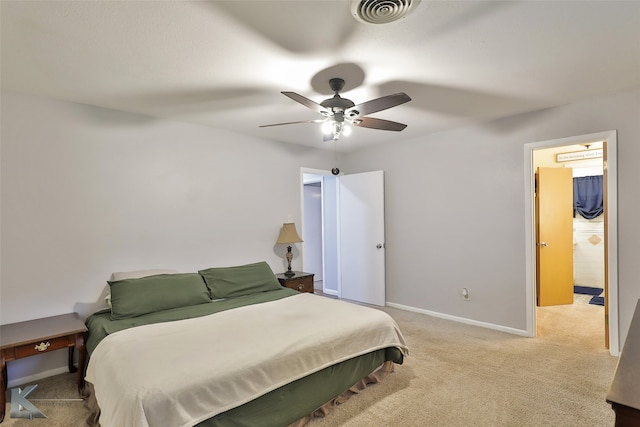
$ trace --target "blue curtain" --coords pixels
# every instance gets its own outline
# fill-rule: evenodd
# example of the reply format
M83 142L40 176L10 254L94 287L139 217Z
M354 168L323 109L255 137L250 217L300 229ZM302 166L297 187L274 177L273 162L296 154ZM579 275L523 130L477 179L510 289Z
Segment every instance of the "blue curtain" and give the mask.
M591 176L575 178L573 180L574 218L577 212L586 219L594 219L603 213L603 177L601 176Z

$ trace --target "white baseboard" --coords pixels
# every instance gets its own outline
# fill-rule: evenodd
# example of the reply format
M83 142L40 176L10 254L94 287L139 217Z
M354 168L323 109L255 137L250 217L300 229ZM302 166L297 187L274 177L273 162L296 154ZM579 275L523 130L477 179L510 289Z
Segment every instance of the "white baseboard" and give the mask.
M386 302L386 306L412 312L415 312L428 315L435 317L480 327L491 329L516 335L528 337L529 336L526 330L517 329L489 323L474 320L426 310L390 302Z
M37 381L52 376L60 374L69 372L69 368L65 365L66 366L56 368L19 378L16 378L8 381L7 385L7 389Z

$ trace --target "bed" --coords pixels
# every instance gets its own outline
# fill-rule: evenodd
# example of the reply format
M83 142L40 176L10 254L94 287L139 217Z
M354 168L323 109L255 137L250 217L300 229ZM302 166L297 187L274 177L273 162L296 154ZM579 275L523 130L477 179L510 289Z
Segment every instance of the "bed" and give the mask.
M87 401L92 413L89 424L105 427L180 426L218 427L227 426L276 426L303 425L319 410L357 385L373 382L402 362L408 351L402 334L394 320L381 310L307 293L300 293L281 286L266 261L247 265L201 270L197 273L168 273L144 275L109 281L111 308L99 311L86 319L88 330L86 344L89 357L85 379Z

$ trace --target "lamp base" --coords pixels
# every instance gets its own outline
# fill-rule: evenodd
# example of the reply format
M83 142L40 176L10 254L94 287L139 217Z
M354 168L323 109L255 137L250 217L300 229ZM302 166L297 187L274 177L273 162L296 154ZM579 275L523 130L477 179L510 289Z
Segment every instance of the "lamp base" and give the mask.
M287 248L286 258L288 263L288 268L286 272L284 273L286 277L291 277L295 275L295 274L292 270L291 263L293 256L292 251L292 247L289 245Z

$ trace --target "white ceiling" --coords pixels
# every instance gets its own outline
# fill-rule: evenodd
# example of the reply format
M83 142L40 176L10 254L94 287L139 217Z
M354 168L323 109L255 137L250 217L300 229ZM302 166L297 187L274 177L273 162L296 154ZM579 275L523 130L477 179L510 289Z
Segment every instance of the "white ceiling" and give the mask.
M412 13L396 22L378 25L360 23L351 14L350 0L339 1L9 1L0 1L1 25L1 82L2 88L147 115L204 124L262 138L320 147L334 144L323 143L318 124L302 124L264 128L258 125L320 118L321 116L279 93L292 90L319 103L331 94L327 82L330 77L343 77L347 82L342 95L358 103L397 92L406 92L413 101L371 116L407 123L402 133L358 128L337 143L340 149L349 150L377 143L395 142L424 134L640 87L640 1L421 1Z

